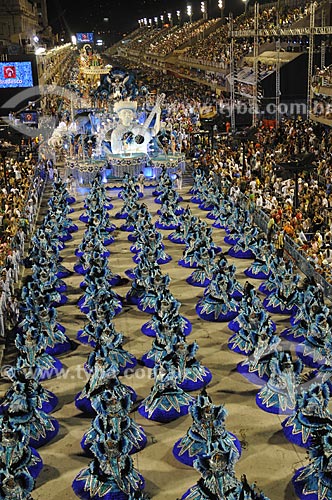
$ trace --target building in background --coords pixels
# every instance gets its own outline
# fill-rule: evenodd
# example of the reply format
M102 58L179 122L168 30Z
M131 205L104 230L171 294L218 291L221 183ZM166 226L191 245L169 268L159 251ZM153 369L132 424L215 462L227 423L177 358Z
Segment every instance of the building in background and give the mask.
M52 30L48 23L47 9L46 0L29 1L27 0L0 0L0 54L15 54L34 51L36 44L40 45L53 46L53 39Z

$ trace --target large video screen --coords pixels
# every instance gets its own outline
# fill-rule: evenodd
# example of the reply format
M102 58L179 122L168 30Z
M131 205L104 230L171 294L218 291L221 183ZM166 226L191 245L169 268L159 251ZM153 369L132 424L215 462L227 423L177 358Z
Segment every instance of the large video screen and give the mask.
M22 88L31 87L34 85L33 80L32 67L31 62L27 61L25 62L0 62L0 88Z
M38 113L35 111L25 111L27 112L22 112L20 115L21 122L25 124L36 125L38 124Z
M93 43L94 39L94 34L92 33L77 33L76 35L77 43Z

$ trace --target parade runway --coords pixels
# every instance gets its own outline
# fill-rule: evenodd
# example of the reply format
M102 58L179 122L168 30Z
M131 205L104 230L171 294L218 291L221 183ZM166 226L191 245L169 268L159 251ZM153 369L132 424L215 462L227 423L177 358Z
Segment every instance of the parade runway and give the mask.
M171 231L163 231L166 252L172 256L172 261L162 266L162 271L171 277L170 291L183 304L179 312L192 322L193 330L187 342L197 341L200 347L197 356L201 363L211 370L213 378L207 390L215 404L224 404L229 414L225 427L239 438L242 445L242 456L236 466L237 478L246 473L249 482L255 482L271 500L291 500L296 498L290 481L295 470L307 463L306 451L288 442L282 432L281 423L285 417L266 413L255 405L255 396L260 387L250 383L236 371L236 365L245 358L230 351L227 346L227 342L232 333L225 323L212 323L200 320L195 311L195 306L204 289L188 285L185 280L190 275L192 270L178 266L177 261L181 258L184 246L171 243L166 237ZM78 411L74 404L74 397L83 387L87 379L83 367L91 348L76 341L76 332L84 326L86 316L81 313L76 304L82 292L79 285L83 277L75 273L65 280L68 286L68 303L58 308L58 321L67 328L66 333L73 340L74 350L60 357L65 367L64 376L42 383L47 388L54 392L59 398L59 404L53 415L60 423L60 433L54 441L38 450L44 462L44 467L38 479L33 496L34 500L73 500L77 498L71 488L71 483L79 471L88 465L90 459L83 455L80 445L81 438L90 425L90 419ZM143 419L136 410L137 403L131 415L145 429L148 439L147 448L133 456L134 463L146 481L146 490L154 500L176 500L200 478L197 471L176 461L172 454L173 445L187 430L191 423L190 415L167 424L157 423ZM152 339L141 333L141 327L151 316L141 312L134 306L124 304L123 311L113 320L117 330L123 332L125 339L124 347L139 359L151 348ZM114 234L116 241L108 248L111 252L109 263L111 270L124 276L124 271L134 267L128 233L117 230ZM83 212L84 193L79 193L71 217L80 228L61 253L64 265L71 270L77 262L74 252L81 240L85 227L78 219ZM150 370L139 364L133 374L121 378L122 382L134 387L140 401L148 395L153 384ZM247 279L243 272L251 261L228 257L228 261L237 267L237 277L242 283ZM109 191L115 207L109 212L112 220L118 227L124 222L115 220L114 215L122 205L122 200L117 198L118 191ZM154 203L151 188L145 191L144 199L153 215L161 207ZM289 325L289 317L272 315L279 333ZM223 241L224 231L215 228L213 232L214 241L225 250L229 248ZM205 219L207 212L201 211L197 205L191 204L193 214ZM129 283L114 289L123 298L130 286ZM186 206L190 199L187 187L181 193L184 199L181 206ZM260 281L250 280L258 289ZM3 392L7 386L3 384Z

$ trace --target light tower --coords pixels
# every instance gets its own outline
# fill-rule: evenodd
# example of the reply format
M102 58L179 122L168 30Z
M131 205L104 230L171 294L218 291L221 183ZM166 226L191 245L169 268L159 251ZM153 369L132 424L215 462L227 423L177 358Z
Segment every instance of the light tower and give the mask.
M191 24L192 22L192 6L193 5L189 4L187 6L187 14L189 18Z
M202 1L201 4L201 9L203 20L206 20L207 18L207 8L206 1Z
M220 10L220 17L223 18L223 13L224 7L223 0L218 0L218 6Z

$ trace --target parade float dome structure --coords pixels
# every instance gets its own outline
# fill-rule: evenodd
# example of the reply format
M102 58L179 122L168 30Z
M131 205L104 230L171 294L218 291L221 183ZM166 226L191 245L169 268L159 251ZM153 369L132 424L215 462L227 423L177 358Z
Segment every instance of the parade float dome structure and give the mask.
M112 153L107 153L107 156L111 163L114 177L122 177L123 171L130 171L133 175L137 175L140 171L144 171L147 177L157 177L162 167L178 169L179 164L184 161L184 155L180 154L167 155L163 152L161 147L157 147L156 151L151 152L151 144L157 142L157 135L160 130L160 123L161 107L166 95L162 94L157 96L155 104L142 125L137 121L137 101L122 100L115 103L113 109L119 119L118 123L111 133L111 145Z
M104 178L122 178L124 172L136 175L143 171L146 177L157 178L163 167L174 171L180 167L184 167L185 154L173 151L171 155L167 154L158 137L161 127L161 116L165 94L156 95L153 103L147 106L146 96L152 96L145 87L137 88L135 76L120 69L112 68L109 74L103 76L97 89L93 94L93 98L99 103L105 102L100 108L90 108L77 110L75 120L77 127L75 141L80 143L79 152L75 154L68 145L65 152L65 162L67 171L78 172L78 176L84 184L93 172L104 171ZM81 56L88 66L92 56L83 52ZM90 65L90 69L99 71L98 66Z

